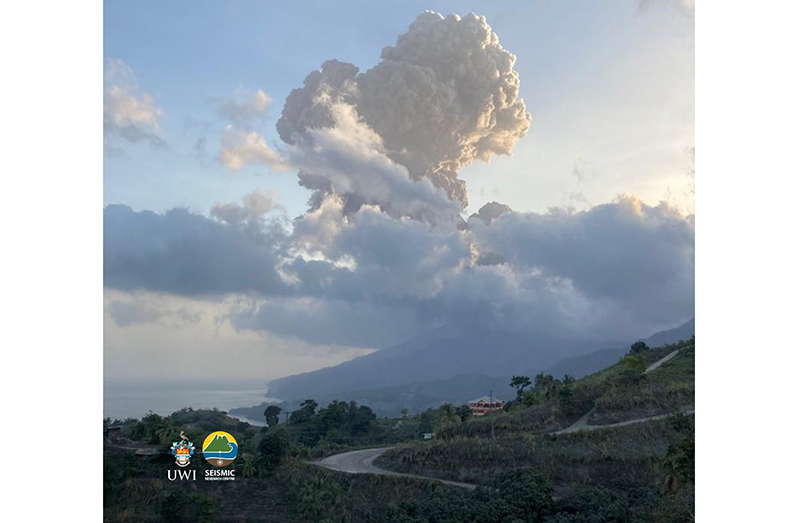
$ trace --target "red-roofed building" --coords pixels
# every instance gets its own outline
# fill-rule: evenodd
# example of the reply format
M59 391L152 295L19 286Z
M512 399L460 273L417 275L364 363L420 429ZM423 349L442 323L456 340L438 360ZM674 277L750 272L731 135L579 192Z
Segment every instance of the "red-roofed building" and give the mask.
M474 416L482 416L491 412L499 411L503 410L505 402L502 400L488 396L485 396L468 402L468 405L471 411Z

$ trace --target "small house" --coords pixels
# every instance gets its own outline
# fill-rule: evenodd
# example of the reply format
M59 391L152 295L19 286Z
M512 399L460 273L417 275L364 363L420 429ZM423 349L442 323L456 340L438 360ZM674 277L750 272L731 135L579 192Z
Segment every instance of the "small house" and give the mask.
M502 400L489 396L483 396L483 397L467 402L473 416L482 416L492 412L503 410L505 402Z
M110 441L114 441L118 440L121 436L122 432L121 433L122 427L120 426L112 426L104 428L104 438Z
M141 460L146 462L152 460L164 452L156 448L140 448L135 451L135 456Z

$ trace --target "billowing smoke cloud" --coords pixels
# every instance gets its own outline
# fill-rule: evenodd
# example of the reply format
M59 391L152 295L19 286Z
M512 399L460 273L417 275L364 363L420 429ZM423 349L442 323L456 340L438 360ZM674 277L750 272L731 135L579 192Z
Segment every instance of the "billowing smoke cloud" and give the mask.
M495 201L487 203L480 208L477 213L473 213L470 218L477 218L481 220L486 224L489 224L502 215L513 210L507 205Z
M333 194L342 196L349 215L364 205L375 205L394 217L406 216L434 223L457 220L459 211L458 206L446 198L446 194L425 178L414 182L409 176L407 168L394 162L387 156L380 136L360 120L352 106L339 103L328 107L329 115L335 124L330 127L312 128L306 129L306 139L313 143L310 147L295 147L291 162L300 169L300 182L307 187L316 190L320 198L319 202Z
M519 94L519 77L514 68L515 56L502 48L496 35L483 17L472 14L462 18L456 15L445 17L432 11L421 14L394 46L383 49L381 63L360 75L355 65L332 60L324 63L320 71L314 71L305 79L304 87L294 90L286 101L277 128L282 140L289 144L312 149L319 129L335 127L340 121L340 106L345 105L380 138L378 151L406 169L412 180L428 179L462 207L468 203L465 182L457 178L457 172L475 160L489 161L492 156L510 154L518 140L527 132L531 119ZM311 170L301 173L302 184L322 195L332 192L342 195L352 209L359 208L361 186L357 184L348 191L330 184ZM317 195L314 200L317 206L323 198Z

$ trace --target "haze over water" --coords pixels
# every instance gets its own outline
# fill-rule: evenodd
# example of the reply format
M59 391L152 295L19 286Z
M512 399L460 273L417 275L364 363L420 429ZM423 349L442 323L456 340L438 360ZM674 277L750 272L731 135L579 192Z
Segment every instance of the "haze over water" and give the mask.
M266 396L267 389L266 382L259 380L222 381L214 382L205 380L189 381L114 381L106 380L104 384L104 395L103 416L115 419L140 418L150 411L160 415L166 415L185 407L191 407L195 409L216 409L228 412L232 408L256 405L268 400Z

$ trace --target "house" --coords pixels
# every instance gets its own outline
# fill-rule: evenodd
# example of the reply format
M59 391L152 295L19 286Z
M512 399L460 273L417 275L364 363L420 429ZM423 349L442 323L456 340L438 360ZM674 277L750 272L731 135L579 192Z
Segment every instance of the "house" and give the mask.
M104 427L104 436L107 440L112 441L118 440L121 436L122 432L121 433L122 427L120 426L113 426L109 427Z
M505 402L502 400L490 396L486 396L467 402L473 416L482 416L491 412L499 411L503 410Z
M422 434L422 438L425 440L429 440L433 438L433 434L429 432L426 432Z
M151 460L163 453L163 452L156 448L140 448L135 451L134 455L141 460L146 462Z

